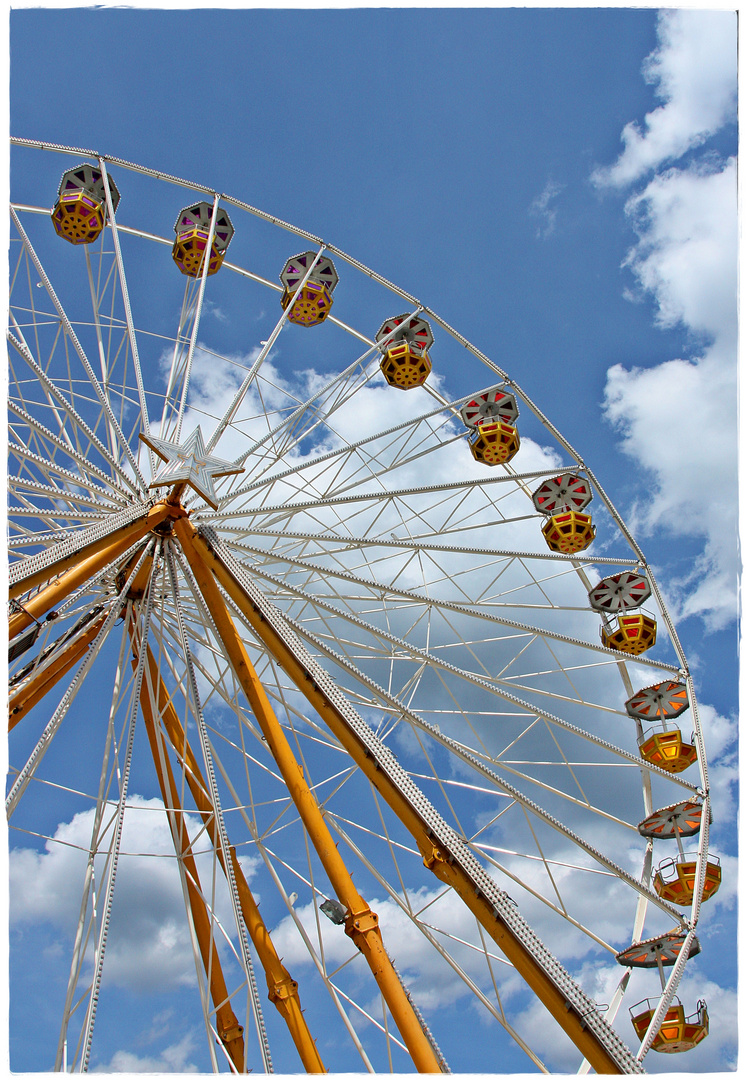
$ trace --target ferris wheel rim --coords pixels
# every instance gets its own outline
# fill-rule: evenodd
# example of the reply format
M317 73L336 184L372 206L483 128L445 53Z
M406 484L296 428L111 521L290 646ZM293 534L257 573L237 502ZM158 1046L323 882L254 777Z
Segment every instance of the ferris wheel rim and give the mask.
M220 196L227 204L247 210L258 215L271 223L287 229L297 235L321 244L325 250L332 252L350 265L362 270L366 274L375 278L393 292L412 303L418 310L425 313L450 334L457 341L466 347L491 370L504 379L505 384L517 392L524 404L528 406L542 424L549 430L556 433L559 443L566 448L575 463L575 468L586 473L595 491L599 493L614 518L617 520L623 534L628 541L637 557L634 561L635 565L645 569L652 588L659 604L659 609L664 616L666 621L670 622L655 582L640 552L621 519L594 477L568 444L544 415L527 397L516 384L509 379L501 369L467 342L463 337L453 330L429 309L422 305L413 297L387 282L355 260L341 252L333 246L325 243L312 235L271 217L237 200L233 200ZM156 179L177 183L205 193L218 198L218 193L183 181L178 181L173 177L153 172L108 156L101 159L106 162L146 172ZM31 143L30 141L11 139L16 145L31 146L43 149L56 150L75 155L86 154L100 159L101 155L93 154L89 151L79 151L72 148L56 147L51 144ZM682 652L672 626L671 631L674 636L673 642L681 668L684 664L684 656ZM448 408L452 413L456 411L456 404L441 398L441 409ZM279 291L278 287L267 281L260 282ZM664 665L664 670L679 670L673 665ZM692 692L692 684L688 670L686 676ZM227 499L232 499L238 492L228 494ZM663 664L657 662L656 666L661 669ZM270 477L270 484L276 478ZM124 227L120 227L122 232L126 231ZM147 237L151 239L160 239L156 237ZM348 328L338 322L344 329ZM22 565L16 562L15 566ZM229 264L223 264L228 268ZM184 394L186 395L186 383ZM54 547L48 550L54 551Z

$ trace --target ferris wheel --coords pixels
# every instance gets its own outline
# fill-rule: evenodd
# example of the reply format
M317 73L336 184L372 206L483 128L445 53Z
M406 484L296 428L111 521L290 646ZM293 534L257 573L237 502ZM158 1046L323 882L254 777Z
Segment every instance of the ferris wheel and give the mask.
M508 373L419 301L332 245L233 197L92 151L13 139L25 197L12 199L9 347L10 767L7 801L11 846L37 868L64 846L75 851L75 905L57 1019L40 1039L51 1056L37 1067L84 1071L105 1059L94 1035L111 1020L108 992L145 961L145 943L126 929L158 874L182 903L181 958L187 953L195 1016L205 1035L205 1067L218 1071L474 1071L472 1030L499 1060L507 1044L522 1051L523 1069L547 1071L533 1005L541 1003L574 1047L580 1071L640 1072L647 1051L688 1051L708 1035L708 1007L676 998L685 963L697 954L699 909L720 885L720 864L708 848L710 813L706 764L692 677L650 566L591 469ZM629 982L646 992L625 1018ZM464 1022L438 1029L447 1008L457 1009ZM608 973L602 1000L593 972Z

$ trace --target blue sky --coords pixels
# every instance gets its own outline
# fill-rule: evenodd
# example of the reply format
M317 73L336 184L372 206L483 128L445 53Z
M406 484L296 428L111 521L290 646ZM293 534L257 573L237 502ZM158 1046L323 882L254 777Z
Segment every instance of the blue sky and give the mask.
M210 10L14 8L10 20L10 129L13 136L85 148L138 163L223 191L327 239L423 301L514 377L586 460L634 531L664 590L697 680L716 801L711 849L725 857L736 855L736 830L729 790L736 779L737 645L736 423L735 18L732 14L622 9ZM700 1072L735 1068L736 882L731 880L704 913L697 970L687 981L687 997L709 997L712 1037L676 1067ZM170 1059L148 1051L148 1015L168 1012L170 996L157 994L133 1019L142 1034L140 1048L114 1045L98 1059L104 1067L117 1053L132 1052L128 1067L186 1070L199 1059L183 1032ZM21 151L11 161L11 198L48 205L54 197L49 170L34 173L36 157ZM157 208L133 204L124 183L120 220L151 222ZM245 330L235 322L223 326L225 351L246 351ZM12 1063L17 1070L48 1068L25 1046ZM487 1042L469 1061L473 1071L495 1071ZM56 928L42 921L43 949L56 956ZM360 323L377 323L375 305L363 298ZM649 1071L672 1071L672 1061L649 1054ZM323 367L323 346L310 342L308 363ZM26 991L38 995L39 970L32 967ZM458 384L457 370L442 373L447 389ZM28 941L34 929L25 923L16 933ZM152 294L159 282L151 277L141 287ZM231 256L251 240L237 236Z

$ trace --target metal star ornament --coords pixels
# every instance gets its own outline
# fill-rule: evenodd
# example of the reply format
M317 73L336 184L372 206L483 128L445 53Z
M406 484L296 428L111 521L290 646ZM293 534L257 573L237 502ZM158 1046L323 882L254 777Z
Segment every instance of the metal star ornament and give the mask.
M245 472L244 468L236 466L232 463L207 454L200 425L180 444L140 432L139 438L155 452L165 463L157 472L149 487L155 488L185 483L198 493L214 510L218 508L218 497L215 491L213 482L215 478Z

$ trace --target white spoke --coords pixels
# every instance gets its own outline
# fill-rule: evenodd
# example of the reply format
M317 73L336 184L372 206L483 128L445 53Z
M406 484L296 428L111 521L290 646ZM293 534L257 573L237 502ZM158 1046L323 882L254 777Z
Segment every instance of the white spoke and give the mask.
M21 797L35 773L82 684L96 657L120 612L129 584L146 555L144 551L112 607L96 637L87 656L80 666L62 701L54 713L24 766L20 771L6 799L6 812L9 818L15 810Z
M129 463L141 485L141 490L145 490L146 484L140 472L134 455L117 422L108 399L94 373L89 361L82 349L75 333L33 249L30 244L14 210L11 210L15 223L39 274L62 321L68 335L82 363L91 385L106 414L108 422L117 438L118 445L128 459Z
M24 359L35 376L55 399L74 424L78 433L82 434L119 476L120 480L126 484L134 491L137 490L127 475L74 408L48 379L46 375L34 360L27 348L19 343L9 334L9 339ZM46 438L46 430L35 418L31 417L14 402L9 402L10 408L15 415L26 422ZM50 433L51 440L56 438Z
M127 799L136 721L145 666L145 652L142 651L138 660L126 729L127 735L124 756L121 766L120 790L112 837L106 887L98 937L94 950L95 966L93 981L83 1032L83 1049L81 1061L81 1071L88 1071L93 1032L98 1004L119 858L125 807ZM143 620L143 636L147 638L152 606L152 591L148 590Z
M697 928L710 871L707 823L692 841L696 897L688 909L659 894L655 873L663 842L646 836L645 817L684 802L709 816L708 776L693 680L658 583L626 524L590 468L508 373L420 301L324 240L223 193L98 153L13 139L14 151L38 159L52 189L61 172L98 177L100 236L79 251L51 228L48 206L12 202L9 339L9 576L13 599L10 684L18 720L9 735L11 854L52 872L56 852L75 853L79 884L54 1033L40 1030L39 1067L98 1069L141 1036L128 1028L108 1051L103 1006L137 982L130 970L174 937L168 963L141 975L170 996L184 1028L206 1036L189 1065L204 1071L296 1071L318 1052L327 1071L410 1072L409 1041L346 931L355 916L337 903L330 860L299 806L313 797L362 896L370 904L415 1021L418 1045L444 1068L472 1066L464 1041L475 1025L505 1068L551 1069L522 1024L529 1002L522 978L555 1013L584 1061L587 1050L606 1069L637 1073L654 1036L653 1027L634 1057L579 983L585 967L607 972L622 942ZM617 627L589 603L598 580L621 572L646 576L658 639L648 652L626 652L599 633ZM182 275L169 257L172 204L191 205L201 198L209 253L219 212L229 208L243 257ZM301 242L310 250L299 291L321 258L334 257L342 288L318 326L299 326L272 270ZM653 726L635 713L635 697L654 682L686 687L690 712L666 724L681 733L681 773L645 746ZM546 542L541 487L555 479L589 492L596 536L586 547ZM411 333L433 332L424 384L402 391L388 365L399 337L374 340L397 312ZM488 468L475 448L477 411L516 399L517 455ZM299 766L302 788L271 751L272 713ZM123 891L133 898L129 917L144 939L134 947L116 907ZM685 961L676 961L653 1025L677 989ZM263 1015L259 986L265 973L278 1010ZM616 979L610 1018L620 1009L630 978ZM287 983L264 947L268 942L287 966ZM359 327L347 315L358 303L367 314ZM127 620L118 644L110 631L123 613ZM151 916L138 924L140 899Z
M233 419L282 329L292 311L292 304L284 311L236 393L232 401L213 434L206 448L209 453L216 447L222 435ZM324 249L323 245L298 286L299 293L309 279L314 268Z

